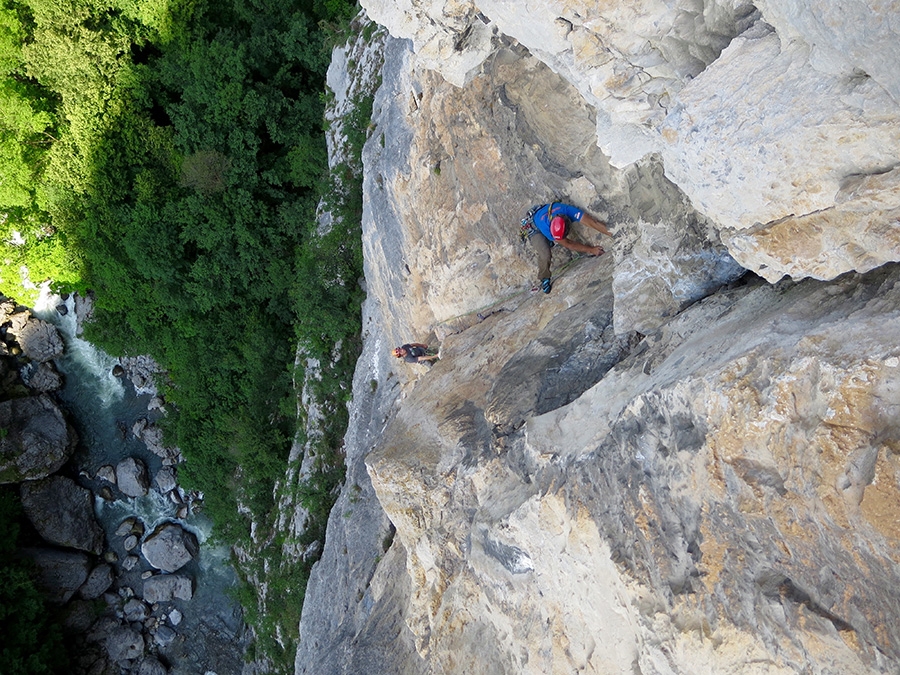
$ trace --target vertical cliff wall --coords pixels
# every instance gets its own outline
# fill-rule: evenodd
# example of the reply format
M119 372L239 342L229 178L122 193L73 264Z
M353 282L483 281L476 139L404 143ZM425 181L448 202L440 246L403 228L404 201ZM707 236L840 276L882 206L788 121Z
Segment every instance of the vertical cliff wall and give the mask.
M865 271L900 256L900 194L897 168L900 163L900 62L896 2L874 0L838 4L808 0L786 2L704 1L601 3L566 0L515 3L508 0L471 0L452 3L412 0L402 3L368 0L364 4L372 17L388 26L395 35L413 39L420 61L456 84L472 81L494 55L503 37L514 40L570 83L596 115L598 143L616 166L626 166L652 153L663 156L666 174L720 230L733 256L745 266L773 282L784 276L831 279L848 270Z
M325 550L307 589L297 673L891 673L900 668L896 616L900 615L900 271L897 260L896 117L889 21L864 27L891 7L867 5L853 31L835 31L829 8L740 3L639 3L638 7L555 2L369 3L370 14L404 39L389 39L365 160L366 343L355 377L346 485L331 516ZM553 250L554 287L549 296L536 291L536 259L515 233L527 206L556 198L579 204L610 224L614 240L576 226L576 236L610 251L598 259ZM389 348L410 340L441 343L442 359L431 368L393 360ZM861 55L867 41L886 45L879 59Z

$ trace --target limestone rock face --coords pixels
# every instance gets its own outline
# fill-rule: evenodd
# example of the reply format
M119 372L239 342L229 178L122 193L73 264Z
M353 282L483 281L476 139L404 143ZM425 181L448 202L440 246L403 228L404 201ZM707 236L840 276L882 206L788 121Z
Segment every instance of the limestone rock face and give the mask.
M875 57L855 48L871 35L892 36L896 6L880 3L847 31L835 30L834 9L798 2L621 3L464 1L387 3L366 0L373 16L410 41L389 40L365 158L364 246L368 295L346 450L348 480L329 521L326 544L307 586L295 672L325 674L601 673L886 674L900 670L900 519L900 270L897 240L897 106L889 63L893 42ZM534 255L514 235L526 207L565 198L610 224L613 240L576 226L576 235L609 251L597 260L554 249L552 293L537 292ZM429 369L395 361L389 348L410 340L441 344L441 360ZM465 61L469 34L475 63Z
M487 27L488 21L478 14L476 4L468 0L458 0L451 3L414 0L403 0L397 3L385 0L364 3L368 16L373 20L387 27L393 36L412 39L416 50L425 66L438 71L450 82L458 86L466 85L476 70L492 51L492 30Z
M851 76L865 73L887 91L896 101L900 102L900 72L896 67L900 59L900 29L894 21L877 18L895 16L899 6L892 0L859 0L841 5L821 1L789 0L782 2L759 0L756 4L761 10L767 22L775 26L786 41L798 39L812 47L811 61L818 70L837 75Z
M102 529L94 516L93 507L93 497L90 491L81 487L69 478L57 475L38 481L31 481L20 484L20 493L23 506L26 514L44 540L57 545L74 548L96 554L101 554L104 537Z
M76 438L75 432L70 428L57 405L47 396L37 396L0 402L0 427L7 432L0 437L0 482L9 483L42 478L53 473L63 466L74 450Z
M809 48L799 42L783 45L777 34L761 33L735 39L721 57L679 95L680 108L666 117L661 133L667 144L661 149L668 175L689 194L694 204L722 227L724 241L739 262L773 282L785 275L831 279L850 269L866 271L898 257L900 250L900 192L896 167L900 154L900 106L880 85L866 77L841 77L820 73L809 63ZM712 111L710 101L720 106Z
M421 656L442 672L622 672L620 664L637 664L641 672L695 672L702 661L714 672L765 672L751 664L756 658L793 673L809 666L827 673L838 662L849 672L890 672L900 664L899 636L891 619L900 609L896 556L900 553L898 435L900 358L892 336L900 327L900 267L891 270L825 287L811 283L781 290L756 284L721 293L682 312L656 335L631 346L618 363L572 402L542 414L521 378L506 378L503 373L549 370L579 391L581 371L534 364L534 348L566 353L573 346L542 317L597 294L588 282L552 303L536 297L509 317L497 316L444 341L444 358L409 395L366 462L379 500L396 528L411 585L405 618ZM497 403L517 397L524 384L525 398L516 409ZM572 275L584 283L597 273L585 266ZM540 391L566 387L541 383Z
M878 178L900 164L900 86L896 5L892 0L835 5L821 1L672 3L650 0L633 3L598 3L568 0L534 3L482 0L456 2L363 0L368 13L399 37L411 38L420 66L434 69L455 85L473 82L513 40L563 77L576 91L579 105L587 105L596 117L596 141L617 167L625 167L656 152L664 159L666 174L686 193L696 207L722 231L722 240L740 264L773 281L785 276L831 279L849 270L866 271L886 261L900 260L899 207L894 181ZM872 179L876 200L852 194L859 182ZM787 238L800 239L800 245L791 250Z
M575 224L573 238L588 243L599 243L629 264L616 271L623 306L633 308L616 316L616 332L657 325L661 314L671 313L743 273L721 244L716 230L664 175L660 163L651 159L623 170L614 169L593 142L595 129L592 112L565 81L522 50L506 49L490 62L488 73L459 90L429 71L417 71L405 43L391 41L386 58L383 89L376 98L378 127L368 148L369 163L365 178L366 200L373 226L364 240L366 276L370 294L390 304L387 340L398 345L413 339L421 341L432 331L440 338L470 324L479 315L513 307L531 292L538 279L535 253L517 237L520 219L529 206L559 199L581 206L609 224L617 237L613 240ZM553 274L562 270L574 257L560 246L553 251ZM557 99L568 102L565 116L548 103ZM653 297L653 304L632 302L628 297ZM645 255L631 254L646 247Z

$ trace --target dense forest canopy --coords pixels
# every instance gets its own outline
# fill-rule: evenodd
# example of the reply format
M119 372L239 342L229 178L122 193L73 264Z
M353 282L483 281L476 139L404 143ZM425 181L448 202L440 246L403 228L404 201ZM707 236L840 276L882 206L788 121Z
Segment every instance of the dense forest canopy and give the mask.
M333 43L358 10L350 0L0 0L0 291L28 304L44 280L60 291L95 292L95 313L86 337L113 355L151 354L166 370L167 382L159 383L172 408L166 426L169 442L180 446L187 460L180 476L203 493L219 537L232 543L248 536L250 518L264 523L273 505L273 484L282 475L297 424L295 353L298 343L327 364L319 392L334 418L320 470L308 487L310 503L327 512L330 494L342 475L335 460L347 414L336 382L348 376L358 345L361 259L358 225L359 199L329 176L324 135L325 75ZM342 225L327 233L317 233L317 208L324 198ZM342 359L331 358L335 344L341 344Z

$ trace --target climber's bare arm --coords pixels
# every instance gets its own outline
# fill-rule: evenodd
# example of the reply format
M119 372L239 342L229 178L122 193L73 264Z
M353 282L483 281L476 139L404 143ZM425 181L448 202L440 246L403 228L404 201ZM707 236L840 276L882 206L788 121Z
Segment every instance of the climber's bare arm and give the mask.
M576 252L590 254L588 255L598 256L604 254L604 249L599 246L590 246L564 238L556 241L557 243L568 249Z
M582 216L580 223L581 222L601 233L611 237L613 236L612 232L608 228L605 223L602 222L585 212Z

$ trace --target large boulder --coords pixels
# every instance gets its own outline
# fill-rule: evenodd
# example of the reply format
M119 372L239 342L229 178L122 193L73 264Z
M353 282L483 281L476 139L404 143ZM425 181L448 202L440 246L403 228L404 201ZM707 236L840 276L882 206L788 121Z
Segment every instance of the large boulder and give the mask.
M59 470L69 458L75 447L76 434L67 423L59 407L47 396L42 395L0 402L0 429L5 430L0 436L0 483L10 483L43 478Z
M144 638L139 632L127 626L118 626L110 631L105 640L106 649L111 660L121 665L126 663L143 655L145 646Z
M138 497L146 495L148 491L150 483L148 471L144 462L137 458L129 457L119 462L116 467L116 482L119 489L128 497Z
M177 482L175 468L172 466L163 466L157 473L154 479L154 483L159 491L164 494L169 493L177 487Z
M144 581L143 592L143 597L145 601L152 604L164 602L170 602L176 599L191 600L193 593L191 580L188 576L163 574L150 577Z
M199 546L196 536L179 525L174 523L164 523L159 526L147 538L141 546L141 550L146 560L155 568L167 572L175 572L195 558L199 552Z
M36 392L45 393L59 390L63 386L63 381L62 377L50 361L45 363L40 363L36 369L29 375L27 383L30 388Z
M64 352L64 343L56 327L47 321L30 317L21 326L14 324L9 331L17 340L25 356L34 361L41 362L46 362L56 358Z
M78 485L70 479L62 476L53 476L39 481L30 481L20 485L20 493L24 510L39 533L47 542L88 552L99 555L102 551L104 533L96 519L93 509L93 497L90 491Z
M167 675L168 669L157 659L151 656L143 659L139 668L138 667L137 675Z
M87 579L79 591L79 595L86 600L90 600L98 598L111 586L114 580L114 576L112 567L106 563L102 563L91 570Z
M64 628L71 633L78 634L85 634L92 626L97 619L97 604L89 600L81 599L71 599L62 609L62 619Z
M39 548L28 548L21 552L34 562L38 571L38 580L52 602L63 604L69 601L72 597L87 580L90 567L90 558L86 554L78 552Z

